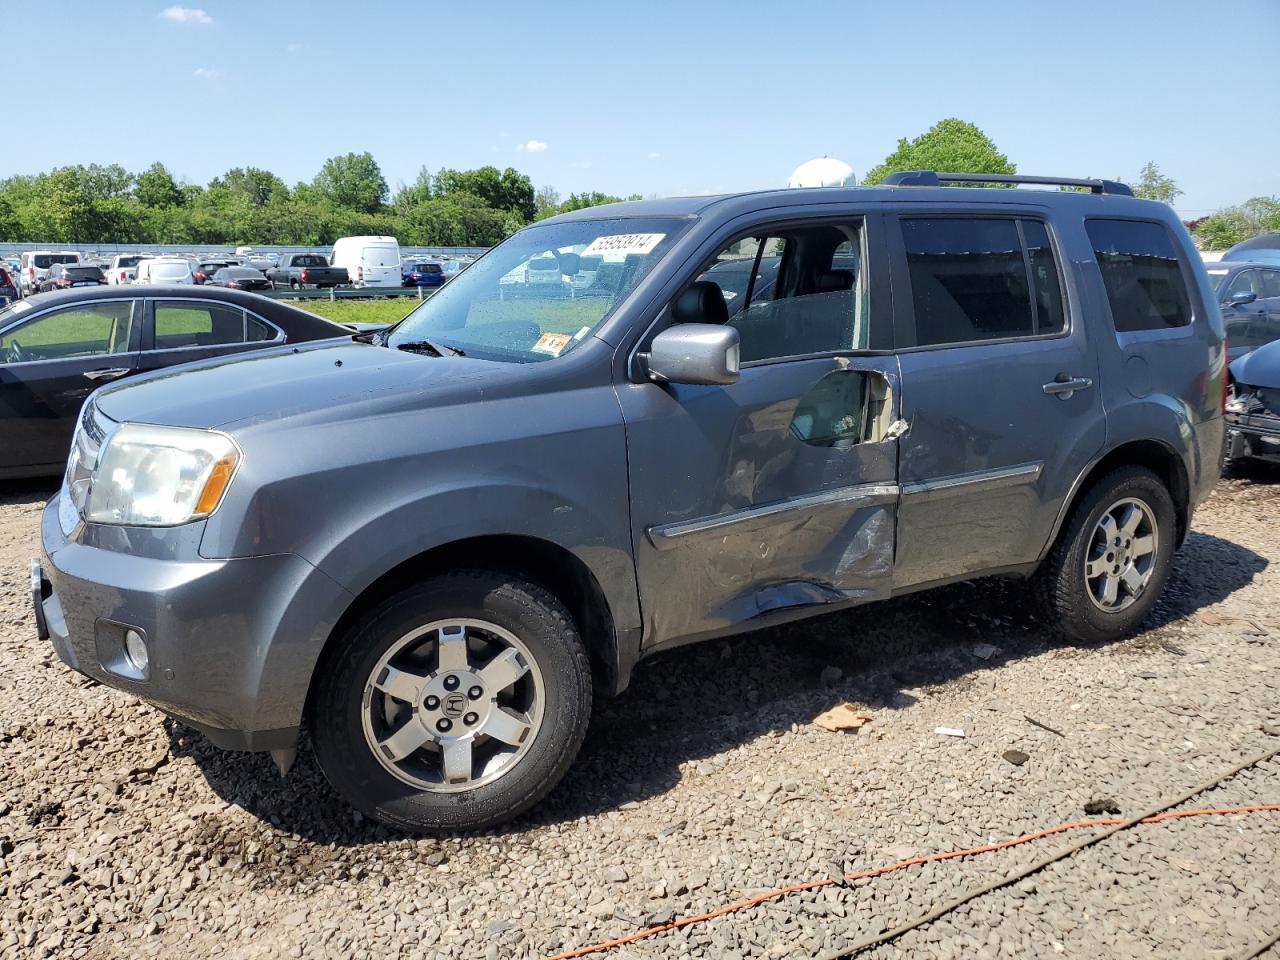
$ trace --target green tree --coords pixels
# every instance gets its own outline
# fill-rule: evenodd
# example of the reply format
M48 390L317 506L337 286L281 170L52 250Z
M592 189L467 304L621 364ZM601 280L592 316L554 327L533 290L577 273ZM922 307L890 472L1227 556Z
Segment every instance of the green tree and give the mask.
M530 178L509 167L502 171L492 166L485 166L474 170L462 171L451 169L440 169L433 182L434 195L442 197L464 193L478 198L495 210L515 211L525 223L532 221L537 213L536 194Z
M45 179L37 203L36 218L48 232L46 238L58 242L90 242L98 238L94 236L94 212L91 199L85 187L81 171L71 166L54 169Z
M173 177L162 163L155 162L146 171L138 175L134 194L138 202L145 208L158 208L182 205L184 197Z
M0 194L0 241L11 242L16 242L20 240L20 221L12 205Z
M328 158L313 182L315 187L328 197L336 205L371 214L379 211L388 198L388 185L378 165L370 153L366 152L360 154L352 153Z
M535 213L534 220L541 220L554 215L558 213L561 200L559 192L553 187L548 185L537 189L535 196Z
M422 166L413 184L406 186L402 185L393 198L392 205L397 213L404 214L409 212L413 207L432 198L432 176L427 168Z
M1183 193L1172 178L1163 175L1154 161L1149 161L1140 171L1137 182L1132 185L1135 196L1171 204L1175 198Z
M866 184L879 184L890 173L911 170L931 170L946 172L1016 174L1016 167L975 124L954 118L948 118L940 121L923 134L911 140L899 139L896 150L869 171L863 179Z
M397 236L408 245L490 246L504 239L513 229L508 221L511 211L496 210L477 197L464 191L445 196L434 197L414 207L401 221L401 231Z
M271 172L254 167L242 168L236 167L210 182L208 189L210 192L223 191L231 198L241 200L255 207L263 207L273 201L281 201L288 198L288 188L280 178Z
M1280 231L1280 197L1256 197L1242 204L1225 208L1208 217L1196 226L1194 236L1201 248L1208 250L1224 250L1237 243L1265 232Z
M91 164L87 167L81 168L84 186L89 195L95 199L125 199L134 188L135 176L118 164L105 165Z

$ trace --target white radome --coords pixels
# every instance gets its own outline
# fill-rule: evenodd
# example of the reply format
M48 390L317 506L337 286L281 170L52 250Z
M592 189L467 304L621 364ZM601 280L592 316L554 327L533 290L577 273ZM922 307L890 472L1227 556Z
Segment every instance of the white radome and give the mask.
M795 169L788 181L788 188L801 188L851 186L856 185L856 177L852 167L840 160L829 157L822 157L805 162Z

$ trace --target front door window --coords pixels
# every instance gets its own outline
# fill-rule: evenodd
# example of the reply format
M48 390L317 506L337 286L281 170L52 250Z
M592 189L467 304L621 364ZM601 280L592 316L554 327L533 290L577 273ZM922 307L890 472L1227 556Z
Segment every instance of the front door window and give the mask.
M69 359L127 352L131 335L134 301L129 299L70 306L44 314L0 336L0 355L5 363Z

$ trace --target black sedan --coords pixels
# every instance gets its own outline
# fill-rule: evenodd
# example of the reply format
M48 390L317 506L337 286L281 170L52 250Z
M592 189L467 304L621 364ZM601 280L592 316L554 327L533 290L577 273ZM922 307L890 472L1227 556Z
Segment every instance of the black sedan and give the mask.
M126 376L226 354L351 335L351 330L277 301L239 291L206 287L106 286L32 295L0 309L0 478L54 475L63 471L77 414L86 396L98 385Z
M215 271L207 283L213 286L249 291L274 289L272 284L261 271L250 267L225 267Z
M47 277L38 286L39 292L47 292L77 287L106 285L107 281L103 270L95 265L75 264L59 264L51 265Z

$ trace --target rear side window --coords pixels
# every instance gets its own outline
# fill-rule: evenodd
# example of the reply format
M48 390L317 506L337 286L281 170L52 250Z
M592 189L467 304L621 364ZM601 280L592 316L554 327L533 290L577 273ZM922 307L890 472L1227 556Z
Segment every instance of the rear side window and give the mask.
M1116 332L1127 332L1167 329L1190 325L1192 314L1188 293L1172 237L1163 225L1153 222L1095 219L1088 219L1086 226L1104 282Z
M902 218L901 223L911 285L918 346L939 345L1051 334L1063 331L1066 325L1061 281L1046 228L1039 221L1008 218Z
M215 303L173 302L158 301L155 305L155 349L164 349L212 346L271 340L275 333L241 309Z

